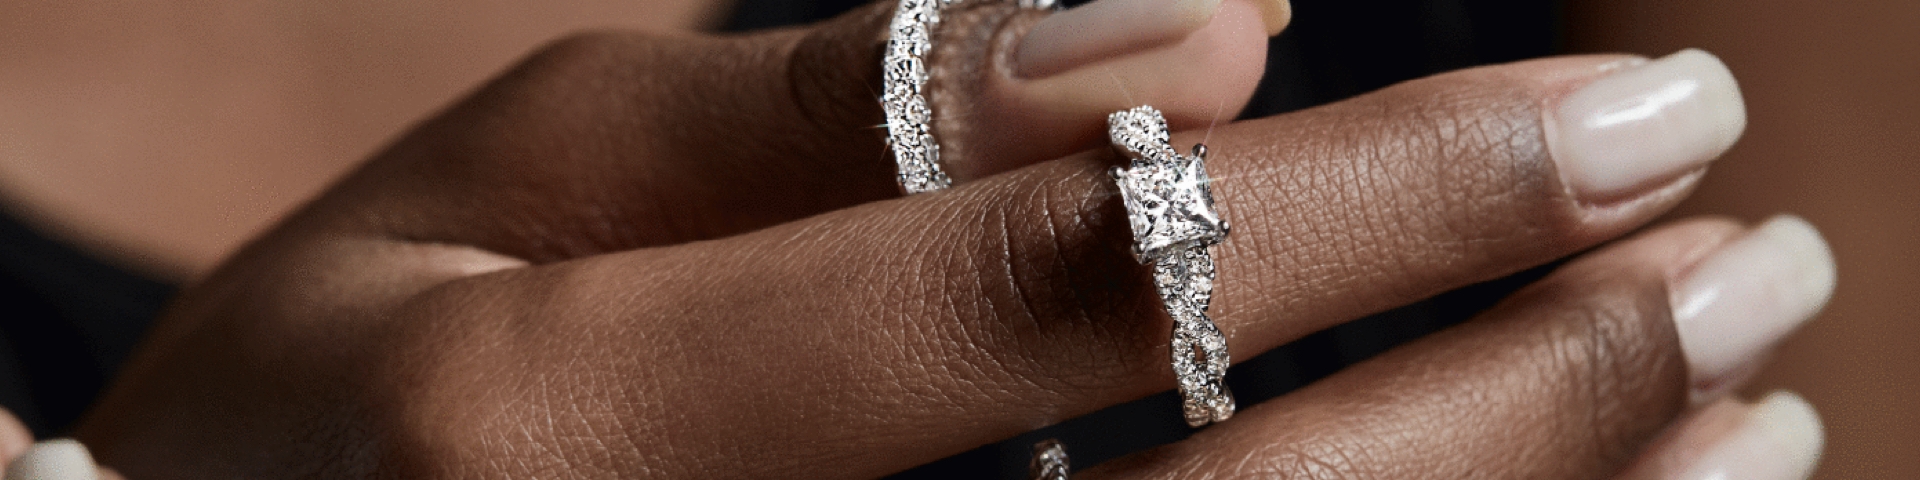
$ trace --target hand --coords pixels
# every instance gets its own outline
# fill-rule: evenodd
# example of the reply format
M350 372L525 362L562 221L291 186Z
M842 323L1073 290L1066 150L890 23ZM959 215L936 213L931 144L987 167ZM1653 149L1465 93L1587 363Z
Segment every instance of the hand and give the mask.
M1783 216L1750 230L1726 219L1696 219L1660 228L1582 256L1467 323L1367 360L1299 391L1258 406L1179 443L1105 464L1074 478L1442 478L1803 479L1810 475L1821 448L1820 424L1804 400L1783 392L1753 406L1721 397L1772 340L1755 333L1789 328L1823 301L1831 282L1831 263L1816 232L1798 219ZM1743 363L1732 371L1716 371L1712 364L1723 357ZM1695 301L1714 305L1696 312L1684 307ZM1736 349L1740 354L1721 357L1707 352ZM1785 310L1777 314L1743 315L1767 309ZM1706 401L1712 406L1675 417Z
M1131 51L1050 55L1026 40L1063 43L1123 10L1106 0L1051 20L998 5L954 13L945 26L935 111L956 189L898 200L876 124L877 46L889 6L874 6L818 27L731 38L655 38L612 32L558 42L404 138L182 296L79 432L103 460L135 477L344 475L419 478L518 477L866 477L882 475L1173 386L1165 362L1166 324L1144 272L1126 252L1127 229L1103 169L1117 159L1100 144L1104 114L1140 101L1167 109L1177 128L1202 128L1216 111L1236 111L1252 91L1273 7L1228 0L1210 20L1125 30ZM1560 258L1629 232L1678 201L1741 129L1737 90L1719 62L1694 51L1646 65L1626 56L1561 58L1443 74L1323 108L1175 136L1180 146L1206 138L1222 211L1237 227L1218 250L1217 318L1239 360L1348 319ZM1741 229L1723 221L1677 227L1596 253L1473 323L1397 351L1170 447L1102 467L1095 475L1335 470L1389 477L1447 477L1488 470L1513 478L1599 476L1622 468L1697 396L1713 399L1771 342L1818 307L1831 283L1799 285L1765 313L1781 328L1710 351L1698 339L1726 337L1725 323L1687 323L1734 307L1708 300L1687 315L1669 311L1667 290ZM1758 254L1821 273L1823 245L1803 226ZM1608 123L1581 123L1668 84L1695 87ZM1736 275L1745 291L1778 285L1780 274ZM1187 18L1170 14L1127 17L1140 23Z

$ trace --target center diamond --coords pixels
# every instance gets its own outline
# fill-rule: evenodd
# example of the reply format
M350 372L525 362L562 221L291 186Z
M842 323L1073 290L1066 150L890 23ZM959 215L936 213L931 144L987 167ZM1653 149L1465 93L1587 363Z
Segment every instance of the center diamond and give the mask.
M1175 247L1212 245L1223 240L1229 228L1215 211L1203 159L1197 156L1176 155L1167 161L1143 160L1126 169L1115 168L1113 174L1118 181L1134 238L1134 253L1143 263L1166 254Z

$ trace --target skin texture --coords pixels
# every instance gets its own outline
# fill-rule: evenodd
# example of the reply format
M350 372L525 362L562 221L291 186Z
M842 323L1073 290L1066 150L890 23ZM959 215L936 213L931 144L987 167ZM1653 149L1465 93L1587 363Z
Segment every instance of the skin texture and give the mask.
M415 1L398 10L389 2L329 2L323 5L241 0L217 2L7 2L0 8L0 129L0 190L10 214L117 263L177 281L202 277L247 238L264 231L426 112L460 95L541 40L572 29L602 25L660 31L688 31L714 22L725 2L587 0L530 5ZM1920 475L1920 459L1905 450L1920 421L1905 399L1920 395L1920 382L1887 381L1918 375L1920 324L1899 320L1920 307L1910 293L1920 274L1908 244L1919 230L1911 212L1920 170L1904 167L1920 151L1911 112L1920 107L1912 85L1920 76L1909 60L1920 5L1899 1L1852 1L1831 8L1757 7L1741 2L1641 1L1569 2L1567 48L1573 51L1627 51L1656 54L1698 45L1723 56L1738 73L1753 113L1754 131L1678 213L1724 212L1755 219L1786 208L1805 214L1833 238L1845 273L1835 308L1767 365L1754 392L1784 386L1804 392L1827 413L1836 432L1822 473L1830 478L1899 478ZM1220 106L1205 98L1200 126ZM1104 88L1111 80L1098 75L1090 83Z
M137 478L332 476L415 478L627 477L856 478L884 475L1069 417L1170 388L1163 317L1142 269L1125 251L1125 220L1104 170L1119 158L1070 134L1036 151L1096 149L1055 159L1027 156L966 134L970 109L993 102L943 99L958 161L978 172L950 191L899 199L874 126L880 116L871 96L875 59L885 4L813 28L731 38L660 38L624 33L587 34L559 41L406 136L183 295L79 433L102 461ZM1578 202L1559 181L1541 135L1541 111L1624 56L1549 59L1445 74L1306 112L1224 126L1209 134L1216 193L1236 232L1218 251L1217 319L1239 360L1351 318L1581 252L1640 226L1679 200L1699 176L1691 172L1612 204ZM1686 405L1687 378L1664 299L1674 270L1739 227L1713 221L1676 227L1590 255L1472 324L1415 344L1175 446L1112 465L1106 475L1250 476L1269 472L1425 479L1433 471L1491 478L1602 478L1623 467ZM1009 7L983 7L955 24L1000 24L975 52L1001 58L1022 24ZM1433 457L1471 432L1516 434L1466 446L1470 462ZM945 61L991 65L1003 59L952 57ZM1471 416L1432 403L1463 402ZM1180 146L1208 133L1176 134ZM1093 115L1066 131L1100 125ZM1489 461L1521 460L1488 472Z
M1743 229L1725 220L1700 220L1663 228L1582 257L1469 322L1354 366L1298 392L1251 409L1184 442L1108 464L1078 478L1387 478L1610 478L1621 463L1632 458L1682 410L1687 400L1670 383L1686 375L1668 316L1665 281Z

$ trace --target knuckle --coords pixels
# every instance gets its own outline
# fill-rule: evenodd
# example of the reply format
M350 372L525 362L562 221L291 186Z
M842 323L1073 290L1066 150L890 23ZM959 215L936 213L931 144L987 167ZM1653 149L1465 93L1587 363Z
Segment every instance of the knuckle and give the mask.
M864 9L802 36L785 48L785 61L782 67L788 89L786 94L803 124L821 131L842 135L851 126L877 125L883 116L874 93L882 90L879 66L885 40L877 26L871 26L874 9Z
M1616 270L1596 273L1606 278L1562 283L1554 297L1572 303L1552 324L1550 361L1540 363L1549 370L1542 378L1555 379L1567 411L1579 414L1565 416L1571 427L1590 434L1569 437L1586 443L1585 447L1601 465L1619 465L1631 458L1684 404L1686 369L1672 324L1664 279L1655 274L1635 275Z
M1284 228L1322 234L1355 234L1368 241L1340 247L1295 247L1348 249L1328 254L1380 259L1384 271L1415 275L1438 275L1460 271L1458 265L1471 264L1516 268L1549 252L1570 251L1583 241L1583 221L1558 187L1541 120L1543 88L1523 81L1482 74L1464 75L1457 72L1403 84L1289 120L1319 139L1293 148L1305 150L1283 156L1307 159L1300 166L1278 165L1302 186L1254 195L1304 195L1308 197L1266 198L1265 204L1305 203L1335 206L1337 211L1292 213L1288 223L1318 225Z
M647 69L654 43L637 34L612 31L580 31L563 36L544 45L437 120L457 127L442 131L460 143L476 146L461 151L490 156L536 148L551 148L538 132L592 131L585 123L600 120L606 112L637 111L631 104L646 101L635 94L646 90L641 73Z
M1411 200L1427 204L1439 227L1456 232L1512 232L1516 230L1492 230L1476 226L1520 224L1537 228L1550 219L1556 205L1541 200L1558 198L1551 183L1553 169L1544 141L1539 93L1523 85L1475 80L1456 76L1444 76L1395 96L1414 95L1415 99L1387 99L1403 111L1389 117L1400 123L1387 130L1398 150L1413 158L1392 164L1401 170L1391 173L1396 181L1385 186L1412 184L1423 188L1401 189L1415 194Z
M971 290L971 294L949 296L955 309L978 309L979 315L964 315L957 334L972 340L967 343L1007 370L1010 378L1051 391L1108 390L1131 381L1154 363L1152 354L1165 340L1152 335L1159 323L1145 320L1159 307L1140 300L1153 297L1138 264L1110 239L1127 237L1111 231L1116 219L1097 208L1099 195L1089 191L1070 193L1049 188L1017 193L1010 187L969 193L996 200L959 200L965 204L985 206L956 218L976 218L982 228L970 229L979 237L968 239L948 283ZM950 240L930 244L953 244Z
M601 68L619 63L618 60L629 56L642 44L632 33L603 30L583 30L567 34L537 49L526 63L538 67L543 71L575 71L585 68Z
M512 108L550 108L583 104L586 97L619 98L605 91L622 82L608 80L616 75L633 76L620 70L644 61L638 53L645 51L648 43L629 33L610 31L580 31L565 35L542 46L487 87L480 98L492 99L487 103Z
M1429 155L1499 170L1536 166L1549 168L1550 158L1545 145L1542 118L1544 91L1539 85L1517 80L1467 71L1447 74L1390 88L1378 101L1390 110L1388 118L1406 119L1399 133L1417 149Z
M503 449L549 448L568 453L509 467L526 471L607 468L606 459L624 455L641 455L632 445L678 446L677 440L660 434L661 425L624 419L649 418L662 408L658 399L644 398L621 405L584 401L652 387L654 375L632 374L633 382L612 380L622 373L605 363L620 347L592 339L610 336L609 332L565 328L582 336L554 335L553 326L573 323L560 319L579 318L584 303L581 294L608 277L589 268L564 268L458 280L422 293L396 309L390 327L379 332L387 347L373 370L387 373L365 382L374 402L388 407L375 422L395 433L390 447L437 459L508 458ZM533 406L573 403L574 407L562 412L543 412ZM592 426L590 418L615 420L611 425ZM510 440L500 440L504 431L517 432ZM563 376L569 381L548 381Z

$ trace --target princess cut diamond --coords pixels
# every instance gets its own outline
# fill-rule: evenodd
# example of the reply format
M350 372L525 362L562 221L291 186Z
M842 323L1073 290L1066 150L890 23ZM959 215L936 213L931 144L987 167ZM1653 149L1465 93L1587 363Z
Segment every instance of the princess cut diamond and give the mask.
M1130 169L1114 169L1113 174L1119 185L1134 237L1134 253L1143 264L1181 247L1203 247L1223 241L1229 228L1215 210L1203 159L1199 156L1175 155L1166 161L1138 160Z

